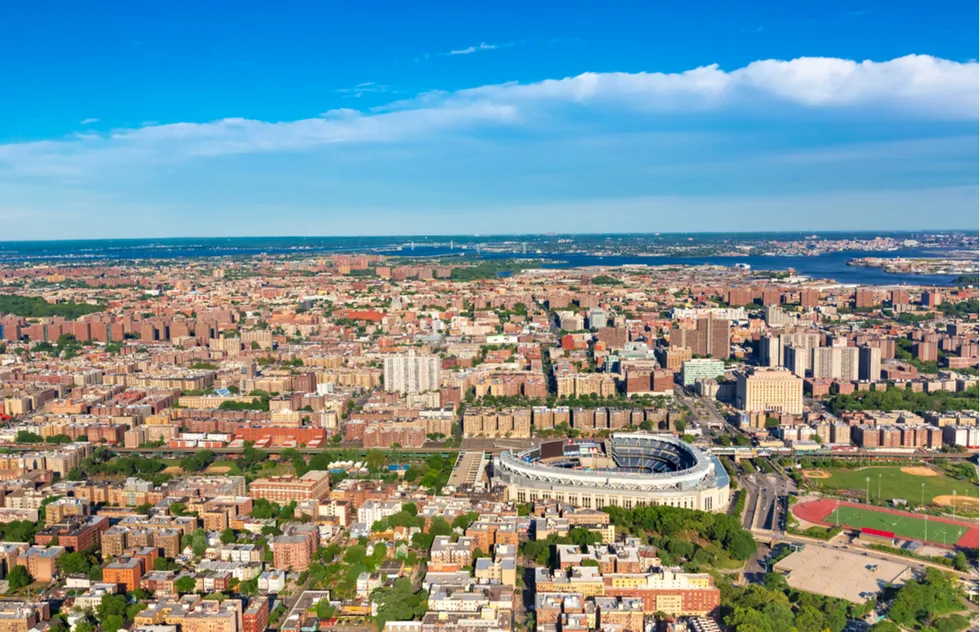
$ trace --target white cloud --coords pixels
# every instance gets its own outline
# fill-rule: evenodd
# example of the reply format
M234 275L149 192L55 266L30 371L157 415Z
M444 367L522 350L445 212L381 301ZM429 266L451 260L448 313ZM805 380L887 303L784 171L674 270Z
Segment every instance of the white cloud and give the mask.
M377 83L372 81L373 82L363 82L356 85L352 88L341 88L334 91L345 96L357 98L365 94L377 93L378 94L388 92L390 88L386 85Z
M518 102L568 102L594 105L609 104L654 111L673 111L741 109L784 104L828 108L860 107L877 115L886 112L896 112L928 119L976 119L978 106L978 66L976 62L961 63L923 55L912 55L884 62L856 61L833 58L798 58L790 61L768 60L754 62L743 68L726 73L714 64L679 73L586 73L573 77L527 84L501 84L460 91L447 97L448 102L485 99Z
M82 125L86 125L93 124L99 122L100 119L96 118L85 118L87 119L83 119L80 123Z
M478 46L470 46L464 49L452 50L448 53L449 56L464 55L472 54L477 52L495 50L500 48L504 48L512 46L512 43L495 44L489 44L485 42L481 42Z
M978 107L978 64L949 61L928 56L908 56L885 62L858 61L830 58L801 58L788 61L764 60L727 73L714 64L680 73L591 73L527 84L507 83L449 92L431 92L371 110L337 109L309 119L277 122L231 118L202 123L184 122L115 130L107 134L90 133L58 140L0 145L0 176L76 177L114 166L249 153L308 150L315 147L351 143L377 143L435 139L438 135L502 125L539 132L544 124L572 129L575 120L562 114L586 107L610 121L661 120L672 114L724 115L737 112L765 118L776 112L795 120L806 121L810 111L833 111L852 120L880 119L884 116L924 120L976 120ZM363 92L387 89L370 81L352 88Z

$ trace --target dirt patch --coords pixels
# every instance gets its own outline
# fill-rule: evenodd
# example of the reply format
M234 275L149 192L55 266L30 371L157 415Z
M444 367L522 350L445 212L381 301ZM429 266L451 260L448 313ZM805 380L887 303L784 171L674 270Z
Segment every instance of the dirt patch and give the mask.
M177 474L183 474L183 469L179 466L168 466L161 472L164 474L168 474L172 475Z
M955 500L955 510L968 510L972 509L975 512L980 509L980 501L976 498L965 496L943 495L934 497L933 502L938 505L943 507L954 508L954 500Z
M831 478L831 474L825 471L821 470L806 470L802 472L803 476L808 479L827 479Z
M902 472L913 476L932 477L938 476L939 474L931 468L923 466L909 466L900 468Z
M207 473L218 474L222 474L227 473L231 471L231 467L227 466L210 466L206 471Z

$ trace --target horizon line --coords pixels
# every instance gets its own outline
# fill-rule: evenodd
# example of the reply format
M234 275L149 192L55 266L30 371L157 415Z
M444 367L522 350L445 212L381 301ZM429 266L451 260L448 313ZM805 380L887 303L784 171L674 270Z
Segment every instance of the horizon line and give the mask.
M914 228L884 230L872 229L750 230L718 231L606 232L540 232L518 233L480 233L476 234L460 233L377 234L309 235L203 235L136 237L97 237L38 239L0 239L0 244L27 243L89 242L104 241L137 241L195 239L217 240L222 239L349 239L365 238L382 239L387 238L428 239L432 237L444 238L461 237L469 239L531 236L529 237L586 236L612 236L743 235L759 234L766 235L803 234L867 234L923 233L928 234L963 233L977 233L979 229L951 228Z

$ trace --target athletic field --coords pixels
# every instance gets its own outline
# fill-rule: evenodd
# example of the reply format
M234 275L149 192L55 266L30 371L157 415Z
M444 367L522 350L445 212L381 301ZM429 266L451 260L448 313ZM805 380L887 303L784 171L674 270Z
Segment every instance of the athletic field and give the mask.
M980 544L980 524L975 521L969 522L959 519L932 517L927 522L922 515L886 508L865 506L844 501L839 503L835 499L822 498L799 502L792 507L793 513L799 518L809 523L827 526L840 526L853 529L869 528L892 532L902 539L926 541L939 545L975 548Z
M828 523L834 525L839 524L857 529L869 528L893 532L900 538L904 539L930 541L941 544L945 541L946 545L953 545L967 532L968 528L947 523L932 521L927 524L924 518L887 513L851 506L842 506L823 519Z
M884 466L855 469L830 469L820 470L829 478L815 478L808 480L810 487L851 492L863 501L868 491L872 502L883 500L903 499L917 504L923 501L930 504L938 496L952 495L955 490L963 498L977 497L977 487L967 482L953 479L940 472L933 476L920 476L908 473L898 466ZM879 500L879 476L881 497Z

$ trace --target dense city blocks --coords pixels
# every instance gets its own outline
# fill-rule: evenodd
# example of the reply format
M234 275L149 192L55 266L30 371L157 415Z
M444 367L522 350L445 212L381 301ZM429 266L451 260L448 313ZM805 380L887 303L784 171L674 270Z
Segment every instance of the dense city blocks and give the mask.
M976 606L978 391L977 289L967 284L854 285L798 272L715 265L610 265L595 268L511 258L486 275L484 259L366 252L89 262L0 263L0 491L5 602L0 617L14 630L172 632L303 632L334 627L363 632L628 632L751 629L757 600L797 629L840 631L921 621L903 610L910 594L942 593L951 627Z

